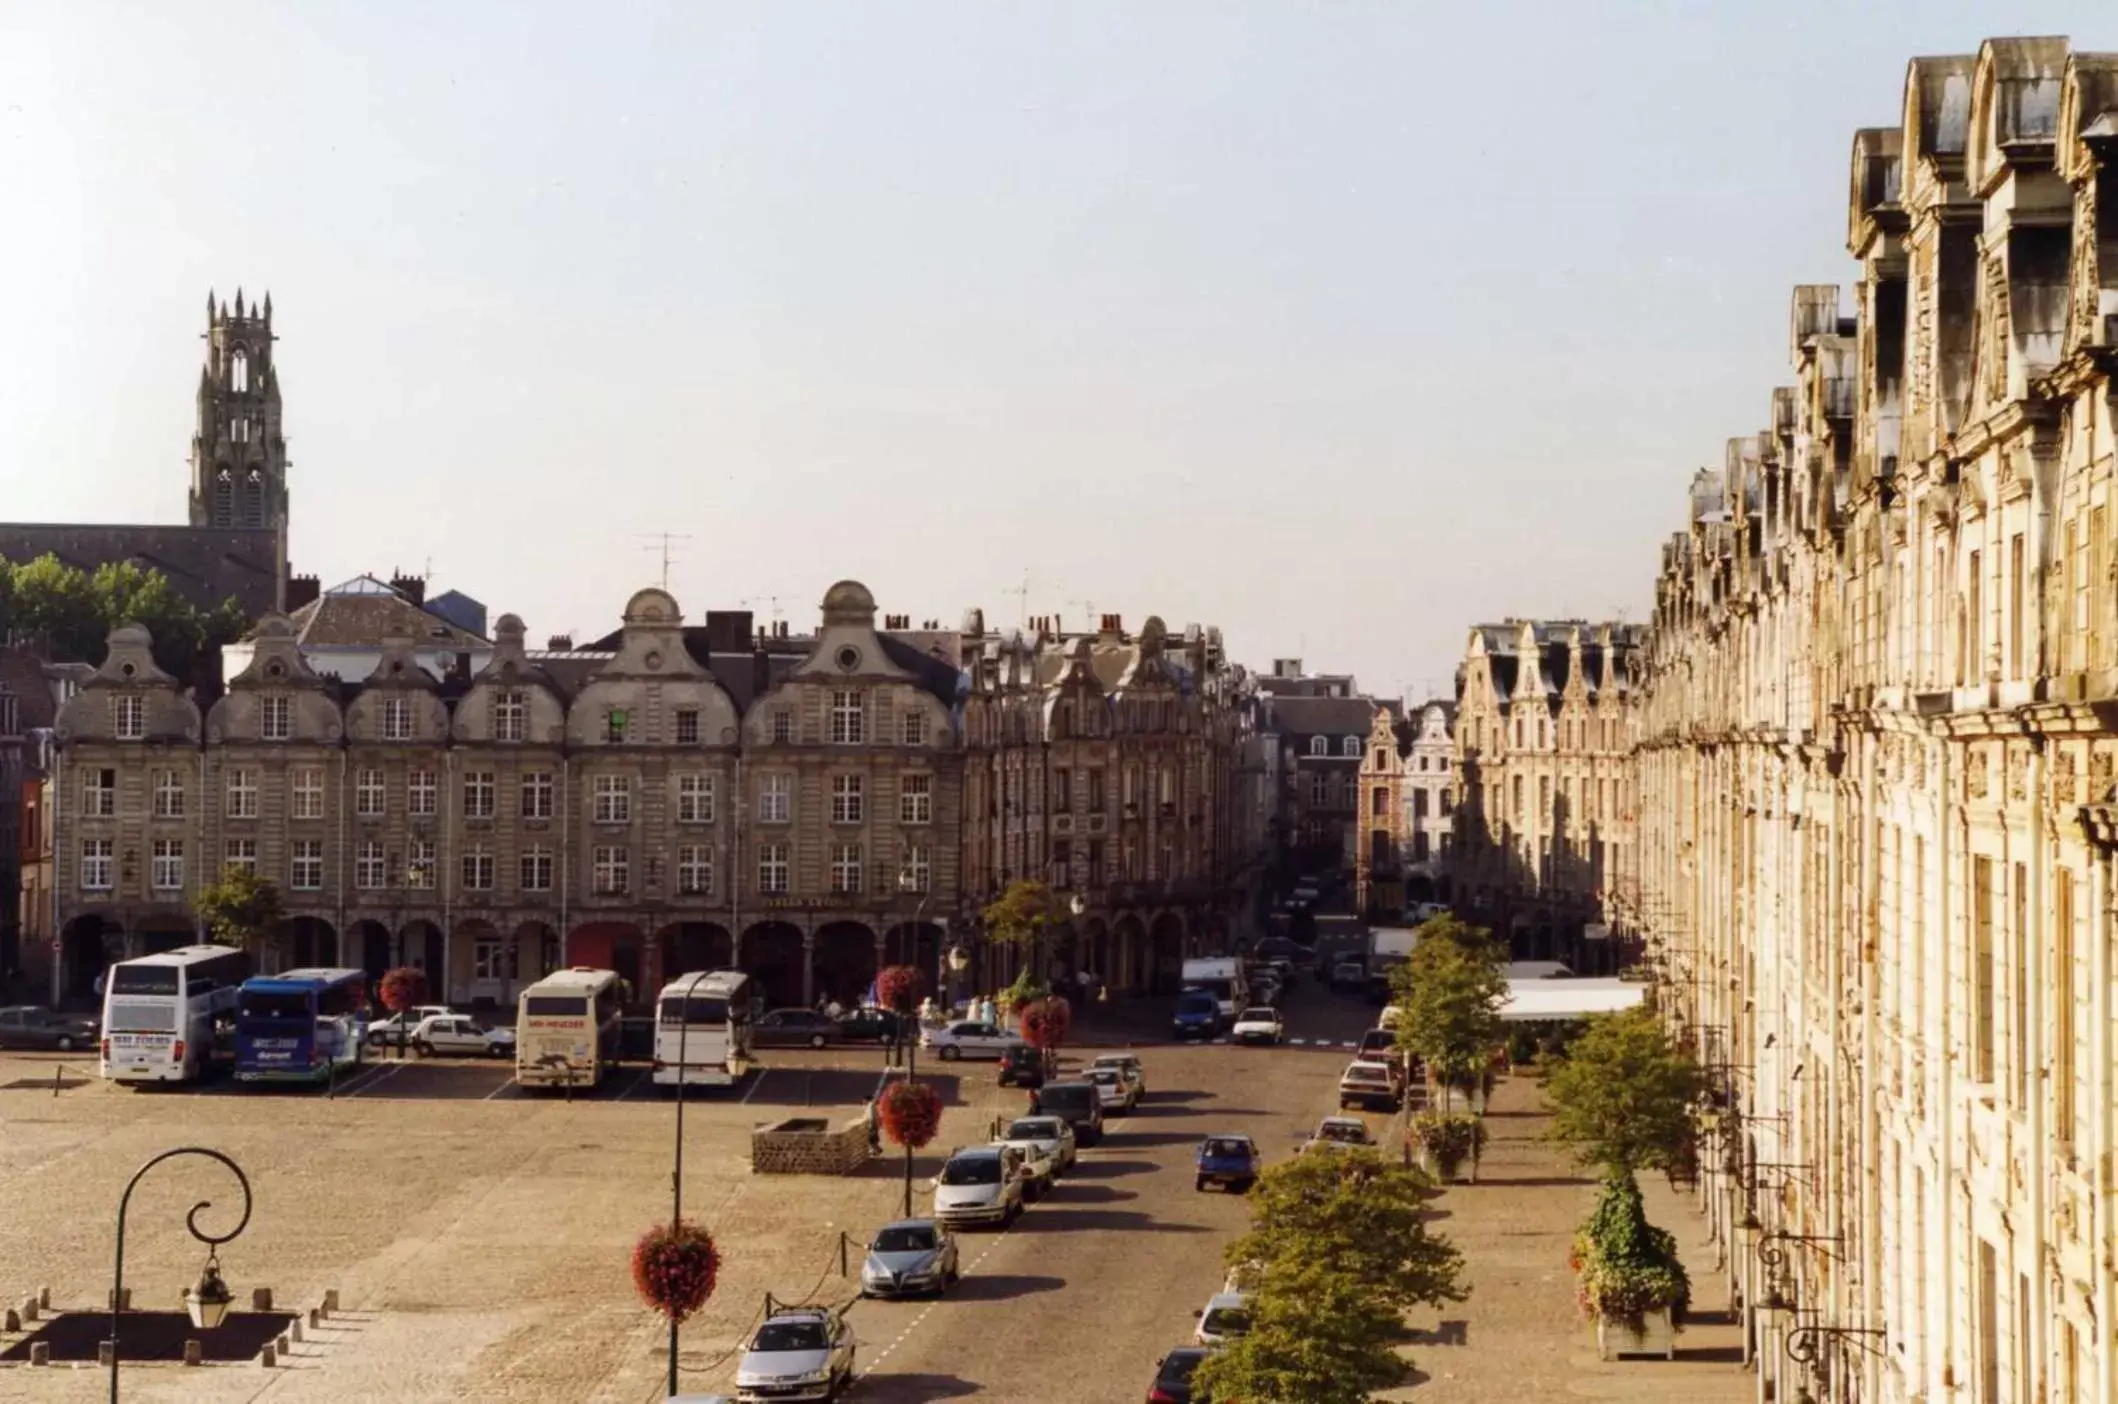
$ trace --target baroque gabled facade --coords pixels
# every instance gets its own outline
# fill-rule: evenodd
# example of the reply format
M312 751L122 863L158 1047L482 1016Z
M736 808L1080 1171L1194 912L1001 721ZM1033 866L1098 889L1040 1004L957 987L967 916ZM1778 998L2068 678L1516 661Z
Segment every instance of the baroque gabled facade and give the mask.
M2118 851L2118 596L2112 521L2118 517L2118 55L2071 53L2060 39L2000 39L1971 54L1912 61L1899 125L1854 135L1848 246L1861 268L1854 289L1798 287L1791 315L1793 386L1773 393L1767 431L1731 442L1723 466L1693 480L1687 528L1666 543L1637 695L1640 882L1622 894L1622 921L1645 938L1671 1020L1706 1063L1722 1110L1701 1188L1778 1397L1904 1401L2118 1400L2118 1050L2113 1049L2113 854Z

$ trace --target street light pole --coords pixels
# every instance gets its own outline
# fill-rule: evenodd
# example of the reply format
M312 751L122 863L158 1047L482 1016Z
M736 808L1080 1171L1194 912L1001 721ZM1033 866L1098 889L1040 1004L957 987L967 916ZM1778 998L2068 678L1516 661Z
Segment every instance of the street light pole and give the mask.
M212 1235L199 1228L198 1214L211 1207L210 1199L197 1202L186 1215L186 1230L197 1240L207 1245L210 1253L197 1285L184 1295L194 1323L203 1329L217 1327L225 1316L232 1296L219 1275L216 1248L242 1234L251 1214L252 1200L248 1178L234 1161L221 1151L188 1145L165 1151L144 1162L134 1173L122 1193L117 1218L111 1310L109 1392L110 1404L119 1401L120 1348L120 1325L124 1304L123 1271L126 1221L131 1193L146 1173L161 1162L183 1156L200 1156L220 1162L234 1174L243 1194L243 1214L232 1230L225 1235Z
M681 1006L676 1088L675 1139L672 1179L672 1205L671 1228L673 1234L682 1222L682 1184L684 1141L684 1118L688 1072L688 1034L691 1001L702 972L693 972L684 988ZM679 1393L679 1320L672 1313L669 1317L667 1395L673 1398Z

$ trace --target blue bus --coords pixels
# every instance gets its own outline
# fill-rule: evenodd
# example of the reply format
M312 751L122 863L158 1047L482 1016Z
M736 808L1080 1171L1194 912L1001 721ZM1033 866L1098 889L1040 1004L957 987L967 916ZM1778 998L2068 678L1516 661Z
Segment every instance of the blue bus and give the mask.
M304 968L244 981L237 995L235 1077L244 1082L322 1082L333 1076L335 1070L357 1065L361 1061L366 1010L366 976L363 970Z

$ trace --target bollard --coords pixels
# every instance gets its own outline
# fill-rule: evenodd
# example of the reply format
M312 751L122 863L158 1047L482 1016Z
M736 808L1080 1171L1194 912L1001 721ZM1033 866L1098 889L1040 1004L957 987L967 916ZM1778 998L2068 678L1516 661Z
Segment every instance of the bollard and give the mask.
M284 1358L291 1354L289 1335L282 1334L273 1342L279 1355Z
M111 1365L114 1355L115 1343L108 1340L98 1342L98 1366L107 1370Z
M299 1343L304 1341L303 1325L301 1320L298 1316L290 1324L288 1335L292 1342Z
M252 1289L252 1310L260 1312L268 1312L272 1310L273 1302L273 1295L270 1288L261 1287Z
M183 1365L188 1366L198 1366L203 1363L202 1344L198 1339L187 1339L183 1345Z
M21 1310L22 1319L27 1322L33 1322L38 1320L40 1316L40 1306L39 1299L35 1296L31 1296L24 1299Z
M0 1330L10 1333L19 1332L22 1328L20 1316L15 1309L10 1308L5 1311L4 1316L0 1316Z
M51 1304L51 1290L48 1285L39 1288L38 1299L40 1309L49 1309Z
M314 1329L320 1325L321 1317L321 1311L317 1308L311 1308L308 1313L307 1317L310 1328Z
M338 1289L332 1288L325 1291L322 1304L326 1313L334 1312L340 1309L340 1302Z
M260 1367L269 1369L275 1367L277 1362L275 1348L270 1342L262 1347L259 1358Z
M43 1341L32 1342L30 1349L30 1365L35 1366L48 1366L50 1362L50 1343Z

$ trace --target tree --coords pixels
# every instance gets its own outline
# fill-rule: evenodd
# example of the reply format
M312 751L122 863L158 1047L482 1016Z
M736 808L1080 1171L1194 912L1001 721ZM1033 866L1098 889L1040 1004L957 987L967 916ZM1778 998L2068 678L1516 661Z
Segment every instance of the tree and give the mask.
M1036 954L1036 964L1041 977L1044 964L1043 953L1047 931L1062 919L1061 905L1049 886L1035 879L1016 879L1010 883L1000 896L984 908L983 917L990 939L997 944Z
M228 864L217 881L201 890L194 899L194 911L217 942L247 950L254 956L281 924L284 917L280 893L275 883L243 865Z
M1410 1373L1410 1362L1393 1348L1403 1326L1400 1315L1365 1291L1360 1280L1321 1260L1313 1260L1266 1279L1249 1301L1249 1332L1226 1343L1203 1359L1192 1379L1194 1397L1250 1401L1260 1404L1365 1404L1375 1392L1403 1383Z
M1393 994L1399 1010L1396 1026L1398 1048L1423 1060L1433 1078L1443 1086L1445 1109L1450 1088L1470 1088L1487 1065L1503 1034L1499 1011L1509 991L1499 952L1481 929L1468 927L1450 918L1439 918L1420 927L1421 938L1408 959L1392 973Z
M912 1183L915 1152L930 1143L938 1132L942 1113L941 1096L929 1085L908 1080L891 1084L881 1095L877 1109L882 1128L892 1141L905 1150L904 1217L912 1215Z
M49 554L12 569L10 628L41 637L54 656L63 661L95 661L100 659L110 622L101 611L87 575Z
M199 651L240 639L252 622L232 596L211 610L199 610L181 595L162 572L129 561L106 563L87 573L48 554L28 563L12 564L0 558L0 637L14 631L38 638L58 661L98 662L103 657L108 631L121 624L136 623L148 629L158 664L180 680L190 678Z
M1703 1075L1689 1054L1675 1046L1652 1012L1638 1008L1590 1019L1548 1076L1547 1093L1555 1109L1549 1136L1571 1146L1581 1163L1626 1172L1648 1169L1681 1172L1695 1164L1696 1146L1692 1109L1703 1092Z

